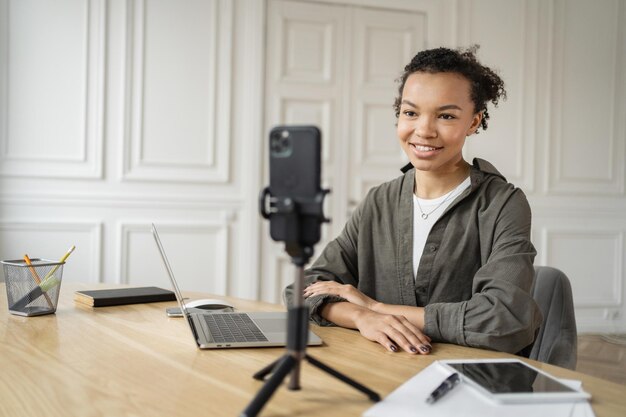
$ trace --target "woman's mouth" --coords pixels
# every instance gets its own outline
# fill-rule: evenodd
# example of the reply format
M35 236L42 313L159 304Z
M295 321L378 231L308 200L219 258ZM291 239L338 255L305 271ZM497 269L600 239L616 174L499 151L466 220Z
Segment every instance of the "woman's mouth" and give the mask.
M414 154L418 157L425 158L430 157L436 155L439 151L443 149L443 147L439 147L417 144L409 144L411 149L412 149Z
M414 145L417 150L420 151L432 151L438 149L435 147L420 145Z

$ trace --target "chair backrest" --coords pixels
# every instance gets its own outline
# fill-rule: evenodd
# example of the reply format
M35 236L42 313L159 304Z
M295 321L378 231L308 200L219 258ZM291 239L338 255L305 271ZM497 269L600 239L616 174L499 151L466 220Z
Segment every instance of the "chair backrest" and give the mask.
M540 328L529 356L531 359L575 370L577 359L577 333L571 285L566 275L561 271L555 268L543 266L535 266L535 280L531 292L543 315L543 323Z

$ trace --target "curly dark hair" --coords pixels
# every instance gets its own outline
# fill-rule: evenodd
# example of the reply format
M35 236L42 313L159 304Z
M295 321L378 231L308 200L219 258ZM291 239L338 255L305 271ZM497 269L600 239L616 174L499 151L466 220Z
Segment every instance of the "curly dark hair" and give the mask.
M501 98L506 100L506 93L503 80L491 69L481 64L474 55L480 46L474 45L464 50L462 49L453 50L446 48L436 48L419 52L404 69L403 75L397 80L400 84L394 106L396 118L399 117L403 90L407 79L412 73L418 72L437 73L444 72L457 73L465 77L471 83L471 98L474 104L474 112L483 112L481 124L483 130L487 129L489 116L486 104L490 101L496 106Z

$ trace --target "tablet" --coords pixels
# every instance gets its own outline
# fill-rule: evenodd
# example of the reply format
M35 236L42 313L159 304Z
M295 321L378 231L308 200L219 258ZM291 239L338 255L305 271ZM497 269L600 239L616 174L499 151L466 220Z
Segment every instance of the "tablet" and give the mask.
M439 362L452 371L460 374L462 380L497 402L506 403L551 402L568 402L589 400L590 396L588 393L571 388L554 377L519 360L511 359L490 359L488 360L445 360Z

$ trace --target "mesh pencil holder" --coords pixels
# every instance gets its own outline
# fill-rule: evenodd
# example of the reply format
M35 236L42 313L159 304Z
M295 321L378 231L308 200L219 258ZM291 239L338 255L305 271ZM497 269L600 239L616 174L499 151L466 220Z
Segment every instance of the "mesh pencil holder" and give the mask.
M16 315L25 316L33 316L51 314L56 311L62 276L64 262L36 258L31 260L31 266L23 260L14 260L2 261L4 272L9 312Z

